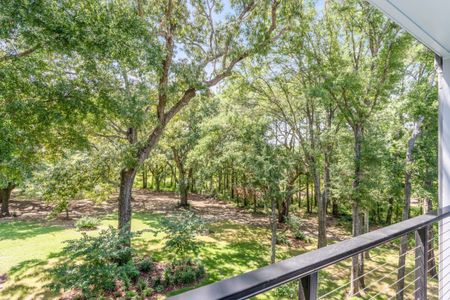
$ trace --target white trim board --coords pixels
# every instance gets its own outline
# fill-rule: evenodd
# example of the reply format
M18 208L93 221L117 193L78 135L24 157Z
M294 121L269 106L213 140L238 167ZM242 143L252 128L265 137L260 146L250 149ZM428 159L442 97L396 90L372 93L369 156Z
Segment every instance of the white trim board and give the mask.
M366 0L381 11L387 16L403 28L435 53L444 58L450 58L450 24L449 17L444 17L442 13L450 13L450 10L446 12L442 10L450 8L450 1L446 0ZM431 15L430 11L439 12ZM449 37L444 39L448 33Z

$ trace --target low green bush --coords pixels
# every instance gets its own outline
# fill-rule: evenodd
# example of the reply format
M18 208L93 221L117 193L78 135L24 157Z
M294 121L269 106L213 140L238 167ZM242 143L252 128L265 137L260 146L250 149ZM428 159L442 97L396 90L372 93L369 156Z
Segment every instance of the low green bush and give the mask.
M298 230L294 232L294 238L298 240L305 241L307 240L307 238L304 232L303 232L299 230Z
M153 270L154 266L154 262L153 261L151 258L146 258L144 259L138 263L138 267L139 271L146 273L147 273Z
M140 292L142 293L142 292L148 288L147 281L141 278L142 279L139 279L136 285L136 289Z
M97 228L100 223L100 220L94 217L85 216L87 217L83 217L76 221L75 225L78 230L93 230Z
M141 296L146 297L148 297L152 295L154 291L152 288L147 288L141 292Z
M125 297L123 297L127 300L131 300L136 298L137 296L136 292L132 291L128 291L125 293Z
M289 240L287 236L283 231L282 233L278 233L276 239L276 244L281 245L288 245L290 244Z
M160 285L166 288L175 285L184 285L192 283L204 277L206 273L203 265L199 261L190 259L181 260L175 261L168 265L164 271L163 280L159 279L154 284L155 290Z
M56 292L61 289L68 290L79 290L85 298L96 298L105 293L115 291L117 282L123 282L125 289L127 289L132 281L136 280L140 273L132 261L133 249L127 245L133 234L122 232L110 227L106 230L102 230L98 236L90 236L84 233L80 239L72 240L68 241L63 250L65 257L54 267L50 271L52 282L49 287Z

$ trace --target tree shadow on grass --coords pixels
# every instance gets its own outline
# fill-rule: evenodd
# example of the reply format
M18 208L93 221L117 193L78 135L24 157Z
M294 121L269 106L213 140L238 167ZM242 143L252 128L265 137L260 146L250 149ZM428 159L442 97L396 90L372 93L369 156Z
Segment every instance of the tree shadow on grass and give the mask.
M8 277L6 281L3 289L0 289L0 299L23 299L27 298L34 299L49 299L57 297L58 295L47 288L46 285L49 281L48 273L49 261L45 259L33 259L24 261L11 268L8 273ZM54 255L59 257L59 254Z
M0 241L11 240L24 239L38 236L42 234L46 234L55 232L65 230L65 228L60 226L54 225L50 225L42 226L42 224L32 221L17 221L4 221L0 222Z
M248 226L232 223L218 223L210 225L212 233L204 243L201 252L201 260L206 269L207 277L198 284L194 286L181 289L169 293L168 296L179 294L188 290L196 288L256 269L265 266L269 264L270 250L270 245L261 242L261 236L265 231L260 228L253 226ZM162 256L166 254L161 253Z

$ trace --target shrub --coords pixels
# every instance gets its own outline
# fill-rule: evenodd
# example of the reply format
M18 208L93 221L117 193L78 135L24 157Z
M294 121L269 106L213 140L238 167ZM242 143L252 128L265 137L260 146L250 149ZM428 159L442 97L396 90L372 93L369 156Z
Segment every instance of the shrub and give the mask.
M306 241L307 239L305 234L303 234L305 233L299 230L298 230L294 232L294 235L295 239L303 241Z
M135 299L137 295L136 292L132 291L127 291L125 294L125 299L128 300Z
M147 283L144 279L140 278L142 279L139 279L136 285L136 289L142 293L143 291L147 289Z
M53 278L53 282L49 285L52 290L58 291L62 288L66 290L75 289L81 291L86 298L94 298L104 293L113 291L116 287L116 282L120 281L124 283L125 287L129 286L130 280L134 280L139 276L139 272L132 262L131 259L133 253L132 249L128 245L131 235L117 230L111 227L106 230L101 231L98 236L88 236L85 232L80 239L68 241L63 250L66 259L58 263L55 267L50 270L50 274Z
M185 259L172 262L164 271L164 284L166 288L172 285L183 284L189 284L194 282L200 279L205 276L205 270L203 265L199 261L195 261L191 259Z
M276 240L276 244L281 245L289 245L290 243L288 238L285 233L280 233L278 234L277 235Z
M147 288L145 289L141 292L141 296L146 297L152 296L150 295L153 294L154 290L151 288Z
M299 217L294 215L290 215L288 218L287 223L290 229L295 232L295 231L299 230L301 225L302 221Z
M131 260L119 268L121 272L121 277L125 279L129 279L133 281L137 279L139 277L140 273L139 271L132 261Z
M76 228L79 230L91 230L96 229L99 224L100 224L100 220L94 217L91 217L87 216L79 219L75 224Z
M147 273L153 270L154 264L153 260L150 258L146 258L139 262L138 267L139 271L146 273Z
M204 221L191 212L184 212L176 216L168 218L163 218L162 222L163 230L167 235L167 239L164 246L164 249L173 255L173 258L185 259L192 255L197 256L199 252L201 243L195 239L196 235L197 235L204 230Z

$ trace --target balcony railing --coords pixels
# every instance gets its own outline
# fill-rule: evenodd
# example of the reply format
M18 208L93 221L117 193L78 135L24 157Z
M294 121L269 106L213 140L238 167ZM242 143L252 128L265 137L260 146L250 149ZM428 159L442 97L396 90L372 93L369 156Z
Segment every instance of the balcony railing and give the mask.
M414 298L423 300L427 299L428 257L430 242L429 236L430 228L433 224L450 216L450 206L404 221L322 248L309 252L227 279L168 298L172 300L245 299L262 293L295 280L299 280L299 299L318 299L318 272L326 267L376 247L387 243L397 238L414 232L416 246L412 249L415 253L415 265L413 272L416 279L411 283L415 285Z

